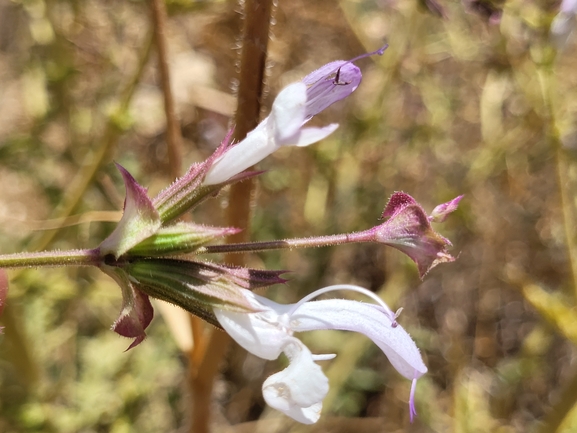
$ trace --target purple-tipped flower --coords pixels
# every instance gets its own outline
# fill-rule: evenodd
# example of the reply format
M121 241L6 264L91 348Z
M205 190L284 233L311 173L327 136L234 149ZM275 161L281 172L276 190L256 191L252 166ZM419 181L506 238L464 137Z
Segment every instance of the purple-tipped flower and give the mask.
M284 370L269 377L263 384L263 396L268 405L282 412L299 422L306 424L313 424L319 419L323 400L329 389L328 380L315 361L333 359L335 354L314 355L300 340L292 335L296 332L319 330L346 330L362 333L375 342L400 374L412 381L410 400L410 416L412 420L415 413L414 398L416 380L427 372L418 349L409 335L396 321L397 317L384 302L373 293L360 287L348 285L336 285L315 291L296 304L286 305L278 304L244 289L242 293L257 312L245 313L215 308L216 317L224 329L246 350L263 359L272 360L284 352L289 360L289 366ZM348 300L337 299L308 302L323 293L340 289L351 290L365 294L375 300L378 305Z
M302 82L292 84L284 88L278 95L273 104L271 114L265 119L239 143L228 150L219 158L209 170L203 182L205 186L223 183L233 176L257 163L283 146L307 146L323 139L336 130L339 124L331 124L324 127L303 127L311 118L329 106L351 94L358 86L362 77L361 70L351 62L363 57L384 52L385 47L373 53L369 53L349 61L336 61L325 65L305 77Z
M345 98L355 91L361 81L362 77L360 69L352 63L340 60L328 63L305 77L302 81L307 87L306 93L307 101L305 113L305 118L309 119L322 111L335 102Z
M376 54L381 56L389 45L385 45L378 50L373 52L364 54L348 61L340 60L331 62L314 71L305 77L302 81L307 87L305 116L307 120L319 113L334 103L348 96L355 91L361 82L362 76L360 69L354 63L355 61Z

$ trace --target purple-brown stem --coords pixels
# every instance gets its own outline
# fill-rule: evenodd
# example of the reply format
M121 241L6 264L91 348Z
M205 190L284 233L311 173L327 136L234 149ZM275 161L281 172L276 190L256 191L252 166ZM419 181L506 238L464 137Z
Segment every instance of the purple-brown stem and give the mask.
M239 84L237 99L238 103L234 121L235 126L234 139L237 143L257 126L260 119L261 103L266 67L266 58L272 7L272 0L244 0L244 18ZM217 331L213 331L202 361L190 379L194 402L194 407L191 431L195 433L209 433L209 426L213 383L221 362L230 342L230 338L227 334ZM250 211L250 204L253 188L253 183L250 179L243 182L232 185L229 196L228 227L249 227ZM248 238L248 232L241 232L231 237L232 242L245 242ZM232 264L243 265L241 256L227 256L226 261Z
M180 174L182 162L182 140L179 122L176 115L171 87L168 60L168 51L166 39L166 8L163 0L151 0L152 14L154 25L155 40L157 51L160 77L163 93L165 110L167 125L166 138L168 153L170 172L172 178L177 178Z

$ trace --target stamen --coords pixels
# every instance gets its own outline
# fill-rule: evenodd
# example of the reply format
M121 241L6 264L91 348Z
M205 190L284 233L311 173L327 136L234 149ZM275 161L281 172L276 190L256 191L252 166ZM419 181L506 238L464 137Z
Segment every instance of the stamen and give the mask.
M383 55L385 51L388 47L388 43L379 48L379 49L369 53L365 53L346 61L342 64L335 70L336 74L335 78L332 82L336 85L347 85L351 83L349 82L340 83L340 72L342 67L347 64L352 63L363 58L368 57L375 55L379 55L379 56ZM329 75L329 78L332 74L332 71Z
M399 317L403 310L403 307L401 307L395 312L394 319L391 326L394 328L396 328L398 325L398 323L396 319Z
M334 359L336 356L336 354L312 354L312 357L313 361L321 361Z
M364 288L358 286L346 284L341 284L337 285L334 285L319 289L311 293L303 298L291 308L287 314L290 318L303 304L320 295L331 291L342 290L349 290L361 293L369 297L379 304L384 309L390 320L394 323L396 318L395 315L385 302L374 293Z
M372 52L363 54L356 57L350 60L345 63L352 63L360 59L374 55L379 55L379 56L383 55L385 51L388 47L390 45L386 44L379 48L379 49Z
M334 79L333 83L336 85L346 85L351 84L351 81L347 81L342 83L340 81L340 73L342 66L340 66L337 70L335 79Z
M412 381L409 404L410 414L410 420L411 424L414 420L414 417L417 415L415 406L414 401L416 386L417 380L415 377Z

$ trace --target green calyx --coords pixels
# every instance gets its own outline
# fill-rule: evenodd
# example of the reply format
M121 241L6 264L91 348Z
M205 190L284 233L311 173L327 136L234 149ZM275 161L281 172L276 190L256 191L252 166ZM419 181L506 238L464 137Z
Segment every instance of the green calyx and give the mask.
M225 228L205 226L191 223L180 222L173 225L161 228L154 234L133 247L128 252L130 256L152 257L157 256L175 255L191 253L203 246L219 238L227 236L239 232L234 228Z
M219 327L212 311L214 307L235 311L251 313L255 311L242 294L241 287L232 278L227 275L227 270L210 264L172 259L135 259L124 265L124 269L134 283L138 285L139 289L148 295L177 305Z

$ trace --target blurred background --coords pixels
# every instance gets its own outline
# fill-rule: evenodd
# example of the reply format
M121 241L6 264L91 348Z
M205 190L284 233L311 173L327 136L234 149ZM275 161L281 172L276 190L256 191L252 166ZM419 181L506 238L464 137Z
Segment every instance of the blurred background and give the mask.
M313 119L314 124L341 123L336 133L309 148L285 148L258 166L269 171L258 178L250 233L254 240L351 232L375 226L390 194L401 190L413 195L429 212L438 204L465 193L458 211L434 228L452 241L456 262L437 266L421 282L414 264L398 251L379 245L357 245L250 255L251 267L290 270L288 285L269 288L266 294L279 302L293 302L317 288L336 283L358 284L379 293L393 309L405 307L399 321L417 341L430 372L417 383L417 420L410 425L408 417L409 382L396 372L381 351L364 336L334 331L309 333L301 336L314 353L338 353L336 360L321 362L332 386L319 425L302 426L265 407L261 392L262 381L287 361L265 362L233 345L225 358L214 391L214 431L241 432L258 419L266 431L509 432L577 432L577 350L577 237L575 188L577 183L577 33L562 46L552 44L549 30L560 4L552 0L437 0L279 0L273 12L263 116L281 88L332 60L348 59L390 43L386 54L357 61L365 76L359 90ZM153 195L170 183L165 136L166 124L147 1L0 0L0 252L96 247L120 218L124 190L113 160L125 166ZM121 307L121 293L113 281L93 268L10 271L12 281L0 339L0 432L185 432L190 419L187 363L177 323L170 326L158 307L144 344L124 353L130 342L109 331ZM167 37L175 102L185 142L185 165L205 159L224 137L235 109L242 6L235 1L168 0ZM195 222L221 225L228 198L225 193L194 211Z

